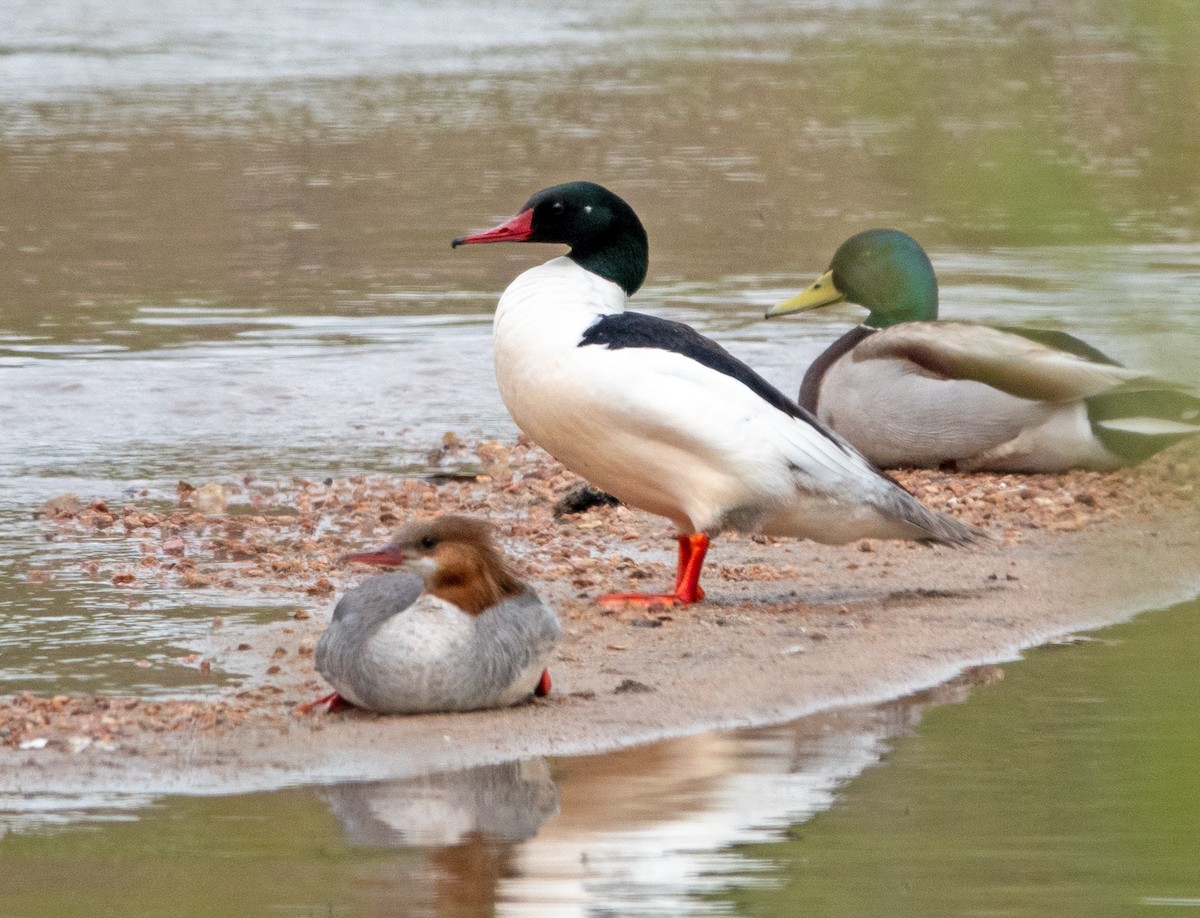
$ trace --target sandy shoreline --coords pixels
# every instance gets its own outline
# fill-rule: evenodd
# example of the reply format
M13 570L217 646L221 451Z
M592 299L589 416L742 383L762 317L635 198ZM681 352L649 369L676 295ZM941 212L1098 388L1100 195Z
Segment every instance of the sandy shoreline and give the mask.
M185 503L174 513L92 505L50 513L51 523L73 537L118 526L145 545L140 568L97 572L145 590L167 577L199 587L271 583L306 600L300 617L249 628L218 624L196 652L195 664L247 676L217 701L16 697L0 702L0 795L230 793L302 783L386 778L533 756L591 753L710 729L767 724L852 704L882 701L941 683L972 665L1010 660L1029 646L1188 598L1200 591L1200 501L1195 454L1178 452L1126 473L1028 477L907 473L899 477L924 500L992 531L996 544L961 551L877 542L831 548L800 542L731 537L714 542L705 603L682 610L602 612L588 598L601 590L667 584L673 569L673 543L664 521L620 507L555 519L552 502L578 483L538 450L484 443L472 452L451 440L449 448L480 464L479 475L434 482L380 478L321 484L303 482L233 497L289 510L272 516L203 517ZM367 575L335 564L342 551L375 543L404 518L440 512L485 514L536 589L558 608L566 631L552 667L554 690L550 698L512 709L468 714L384 718L362 713L303 717L291 709L325 688L312 669L311 648L341 589Z

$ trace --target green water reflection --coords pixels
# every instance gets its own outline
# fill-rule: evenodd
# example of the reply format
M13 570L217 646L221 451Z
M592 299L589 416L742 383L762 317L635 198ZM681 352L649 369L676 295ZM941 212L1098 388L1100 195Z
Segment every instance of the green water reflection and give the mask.
M354 877L349 850L329 812L305 792L283 792L271 795L213 799L177 798L139 812L137 820L102 823L80 829L9 837L0 842L0 916L157 915L168 916L206 916L265 915L274 912L311 915L344 914Z
M393 832L388 843L350 835L354 824L340 825L330 809L338 804L321 791L301 789L231 797L205 798L173 797L138 810L135 817L113 810L104 822L104 809L90 808L88 818L100 821L65 829L49 826L0 838L0 918L55 918L59 916L172 916L198 918L279 914L306 916L353 915L440 915L479 916L493 914L500 880L509 870L514 845L472 833L447 846L403 846Z
M867 772L849 785L837 806L795 829L791 841L749 852L776 861L783 886L731 895L739 915L1009 915L1124 915L1171 905L1200 905L1200 674L1200 601L1097 633L1098 642L1035 650L1026 662L1009 667L1003 683L979 689L967 704L932 710L913 734L897 741L885 767Z

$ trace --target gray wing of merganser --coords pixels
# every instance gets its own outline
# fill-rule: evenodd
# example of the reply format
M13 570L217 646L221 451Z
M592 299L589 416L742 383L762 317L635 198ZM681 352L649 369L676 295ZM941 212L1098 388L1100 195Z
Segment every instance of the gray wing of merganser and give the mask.
M333 685L359 685L363 679L364 650L369 640L387 621L411 607L425 590L420 576L404 571L373 576L346 592L335 608L330 624L319 640L315 652L316 669Z
M500 602L486 610L479 618L478 645L487 650L480 655L476 686L481 696L498 687L510 687L522 672L545 666L552 651L561 636L561 627L555 612L542 602L531 589L520 595Z

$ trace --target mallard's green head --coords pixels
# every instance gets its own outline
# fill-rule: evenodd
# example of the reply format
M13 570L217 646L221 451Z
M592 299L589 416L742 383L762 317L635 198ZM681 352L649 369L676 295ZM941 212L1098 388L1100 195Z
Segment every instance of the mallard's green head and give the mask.
M937 281L929 258L916 240L899 230L873 229L852 236L839 247L827 272L803 292L771 308L767 313L768 318L845 301L858 304L870 310L864 325L882 327L909 321L932 320L937 318Z

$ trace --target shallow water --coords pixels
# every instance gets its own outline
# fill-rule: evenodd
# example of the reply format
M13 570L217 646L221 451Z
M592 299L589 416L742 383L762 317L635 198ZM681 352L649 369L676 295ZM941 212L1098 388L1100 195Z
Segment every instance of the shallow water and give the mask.
M91 914L185 916L245 914L467 916L674 915L1131 915L1195 906L1200 900L1200 773L1193 765L1200 717L1194 661L1200 648L1200 601L1193 601L1065 644L1033 650L1023 662L978 670L970 679L876 708L823 715L769 729L698 736L600 756L499 765L402 781L336 785L230 797L0 799L0 917L72 914L85 901Z
M0 36L0 535L0 690L206 691L213 683L169 662L212 614L271 619L292 605L290 597L151 590L136 600L78 564L123 559L134 547L101 537L75 542L30 518L41 502L68 491L120 505L131 493L173 501L175 483L415 471L446 429L471 437L513 437L491 377L488 322L497 293L518 270L553 254L548 247L506 247L450 252L450 237L510 215L537 187L584 176L612 185L633 202L650 230L653 265L639 308L697 324L791 393L810 358L858 316L852 308L765 325L762 309L821 271L840 239L871 224L909 228L929 246L943 282L944 314L1067 327L1119 358L1198 385L1200 213L1200 27L1184 6L1125 3L1043 11L1023 3L807 2L794 5L528 2L482 5L412 2L167 4L15 3Z

